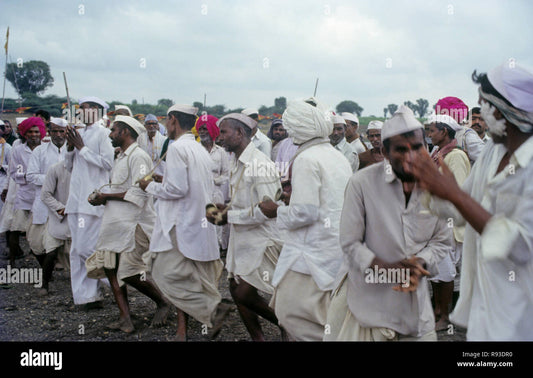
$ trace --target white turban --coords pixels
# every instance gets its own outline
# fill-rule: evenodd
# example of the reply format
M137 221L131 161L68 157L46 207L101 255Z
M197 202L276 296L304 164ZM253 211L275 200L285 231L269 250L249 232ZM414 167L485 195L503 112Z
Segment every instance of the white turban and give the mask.
M134 118L129 116L119 115L115 117L114 123L118 122L122 122L126 124L134 130L138 135L139 136L145 132L146 132L146 128L138 121Z
M425 122L428 124L437 123L443 123L447 125L453 129L454 131L458 131L463 129L463 126L460 125L455 121L456 120L448 115L442 114L437 115L433 114L428 118L429 119Z
M282 116L283 123L289 135L293 140L294 144L300 145L316 137L326 138L333 132L333 112L324 104L312 97L306 100L295 100L289 101L287 107ZM317 104L315 107L311 103Z
M408 107L404 105L400 105L398 109L393 115L393 116L384 123L381 137L383 141L393 136L399 135L419 129L423 129L422 124L418 121L414 115L413 111Z

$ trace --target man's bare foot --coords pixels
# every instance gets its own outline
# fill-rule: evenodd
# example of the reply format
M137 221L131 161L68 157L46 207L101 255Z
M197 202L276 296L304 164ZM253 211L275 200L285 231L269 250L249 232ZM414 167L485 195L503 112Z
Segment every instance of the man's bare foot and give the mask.
M452 323L450 323L449 319L448 319L441 317L435 324L435 331L442 331L448 329L448 326Z
M159 306L158 307L154 315L154 317L151 324L152 327L159 327L165 325L169 314L171 309L171 305L167 302L166 301L163 305Z
M130 333L134 331L134 327L132 322L130 318L122 318L118 320L111 323L107 325L107 328L113 330L119 330L119 329L126 333Z

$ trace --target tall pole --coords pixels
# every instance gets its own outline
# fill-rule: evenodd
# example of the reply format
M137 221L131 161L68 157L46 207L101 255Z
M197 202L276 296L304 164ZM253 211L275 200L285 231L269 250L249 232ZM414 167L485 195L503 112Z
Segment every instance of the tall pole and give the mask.
M9 30L9 26L8 26L6 34L5 53L5 68L4 72L3 89L3 93L2 100L1 109L0 113L3 113L4 108L5 92L5 88L7 72L8 51L8 46Z
M313 97L316 97L317 88L318 84L319 78L317 78L316 81L314 92Z
M64 81L66 90L67 97L68 117L69 119L66 121L70 124L71 124L72 116L71 112L72 110L70 107L70 100L69 93L66 76L65 72L63 72Z
M203 107L205 111L206 103L206 93L204 93L204 100Z

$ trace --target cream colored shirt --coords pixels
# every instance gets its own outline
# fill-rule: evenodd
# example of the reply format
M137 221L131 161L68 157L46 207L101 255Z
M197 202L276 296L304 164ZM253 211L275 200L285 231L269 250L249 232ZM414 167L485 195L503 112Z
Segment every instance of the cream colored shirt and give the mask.
M352 144L348 143L344 137L338 144L334 146L337 150L341 152L347 159L349 162L352 169L352 172L356 172L358 170L359 166L359 159L357 151L355 149Z
M230 227L230 234L226 262L226 270L236 275L245 275L249 274L260 265L265 251L268 246L281 245L282 241L276 223L276 219L267 218L262 212L257 205L266 195L274 200L276 193L281 187L279 175L275 164L264 154L255 147L251 141L236 161L234 154L230 174L230 195L233 201L227 214Z
M433 274L438 273L438 262L451 250L453 234L445 220L440 220L424 208L420 200L422 194L417 189L413 191L406 208L402 183L395 175L388 161L384 160L359 171L351 177L346 188L344 203L340 225L340 242L344 255L344 263L337 282L348 272L348 280L347 299L349 308L356 320L364 327L382 327L391 329L403 335L420 336L434 330L435 322L426 277L421 280L416 291L407 293L392 290L392 287L403 283L396 275L387 283L374 283L367 280L372 261L376 257L388 262L395 262L414 256L421 258L426 262L428 271Z
M67 220L67 215L62 216L57 213L57 211L65 208L68 199L71 173L66 169L64 159L51 166L48 170L45 176L41 191L41 200L48 209L48 217L47 230L51 236L57 239L64 240L70 238L70 232Z

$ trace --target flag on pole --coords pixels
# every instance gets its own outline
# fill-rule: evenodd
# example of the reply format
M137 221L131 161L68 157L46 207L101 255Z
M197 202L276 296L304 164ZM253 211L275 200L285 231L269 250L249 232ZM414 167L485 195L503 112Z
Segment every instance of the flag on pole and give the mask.
M6 36L6 42L4 47L5 49L6 54L7 56L8 49L8 45L9 31L9 27L8 25Z

